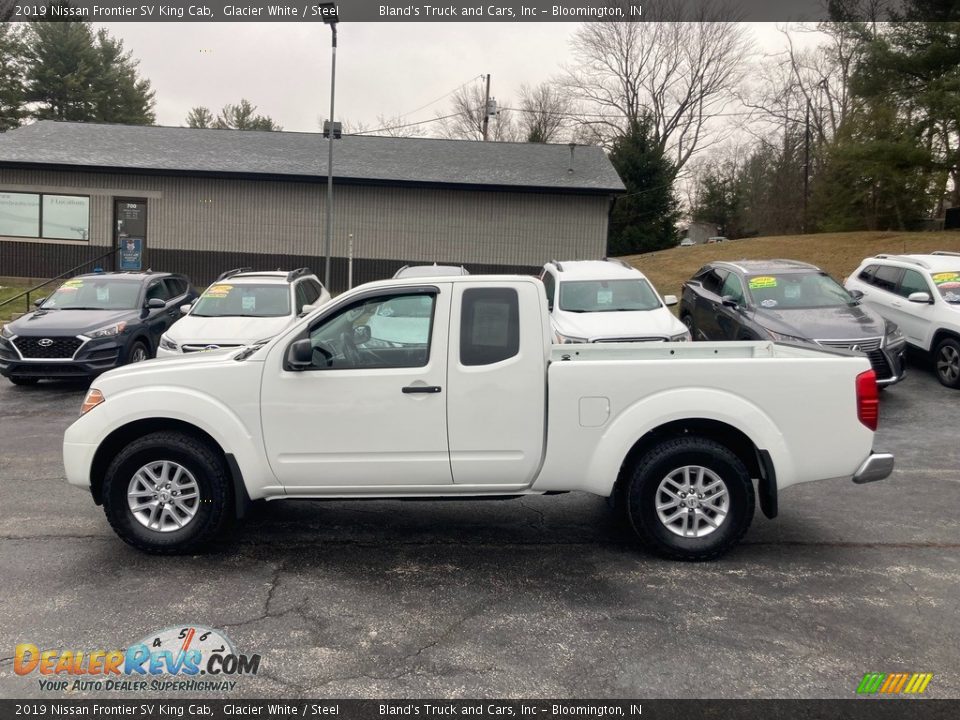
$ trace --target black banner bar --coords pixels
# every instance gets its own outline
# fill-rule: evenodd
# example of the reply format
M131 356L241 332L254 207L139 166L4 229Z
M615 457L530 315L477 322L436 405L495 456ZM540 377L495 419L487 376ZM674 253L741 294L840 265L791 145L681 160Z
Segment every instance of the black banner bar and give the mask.
M142 699L138 700L0 700L0 719L31 718L35 720L59 720L67 718L205 718L209 720L235 720L239 718L312 718L318 720L384 720L388 718L415 718L419 720L442 720L470 718L485 720L609 720L613 718L665 720L757 720L802 718L808 720L842 718L846 720L955 720L960 714L960 700L889 699L813 700L513 700L351 700L315 699L201 700Z
M0 20L20 21L167 22L323 22L331 19L335 8L338 22L537 22L636 21L688 21L709 20L747 21L828 21L828 3L824 0L439 0L426 3L407 0L352 0L336 3L322 3L315 0L105 0L0 0ZM960 19L960 4L947 0L942 3L928 3L914 13L909 19L939 21ZM902 9L904 0L887 0L879 16L859 18L866 21L883 20ZM930 17L916 17L917 12L927 13Z

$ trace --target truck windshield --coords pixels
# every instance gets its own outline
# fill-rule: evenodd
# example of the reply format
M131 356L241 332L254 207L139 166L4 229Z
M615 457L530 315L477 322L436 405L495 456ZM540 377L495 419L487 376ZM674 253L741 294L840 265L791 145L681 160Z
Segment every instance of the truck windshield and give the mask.
M245 283L241 284L215 283L203 293L190 313L194 317L282 317L290 314L290 288L284 284L265 284Z
M937 289L945 301L952 304L960 304L960 272L952 271L947 272L937 272L932 274L931 277Z
M560 283L559 306L561 310L580 313L591 312L646 311L661 307L660 298L645 279L625 279L621 280L568 281Z
M101 277L81 277L67 280L48 298L42 304L42 309L126 310L136 308L141 286L141 280Z
M845 289L824 273L810 272L764 274L748 277L747 284L754 305L764 308L794 309L843 306L854 304L855 300Z

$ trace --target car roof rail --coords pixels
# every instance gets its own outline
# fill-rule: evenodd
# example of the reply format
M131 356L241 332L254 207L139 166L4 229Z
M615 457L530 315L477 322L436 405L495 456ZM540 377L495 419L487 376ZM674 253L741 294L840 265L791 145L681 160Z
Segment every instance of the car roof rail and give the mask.
M618 264L623 267L630 269L635 269L634 267L625 261L620 258L612 257L602 257L603 261Z
M287 273L286 280L287 282L291 282L296 279L305 275L311 274L312 271L307 267L302 267L293 270Z
M563 268L561 263L555 259L550 261L550 264L553 264L556 268L558 272L563 272Z
M242 267L226 271L220 274L216 279L216 281L221 281L238 274L244 272L248 272L253 269L249 267Z
M874 257L881 259L893 259L929 269L930 265L926 262L920 259L900 254L879 254Z
M931 255L944 256L956 256L960 257L960 252L938 250L930 253Z

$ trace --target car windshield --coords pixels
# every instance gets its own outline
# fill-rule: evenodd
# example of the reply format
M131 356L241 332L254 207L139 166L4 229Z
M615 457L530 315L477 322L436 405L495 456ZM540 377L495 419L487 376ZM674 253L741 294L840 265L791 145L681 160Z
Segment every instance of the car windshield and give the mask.
M67 280L49 297L41 305L41 309L55 309L70 310L74 309L101 310L128 310L136 308L141 286L141 280L103 276L105 277L80 277Z
M960 272L953 271L931 273L931 279L942 297L947 302L953 304L960 304Z
M620 280L568 281L560 283L559 306L561 310L580 313L591 312L642 311L652 310L661 307L660 298L645 279L624 279Z
M233 284L221 281L210 286L201 296L190 313L194 317L282 317L290 314L290 288L284 284L257 284L253 283Z
M764 308L793 309L844 306L854 304L855 300L845 289L824 273L812 272L774 274L760 274L748 277L748 288L754 305Z

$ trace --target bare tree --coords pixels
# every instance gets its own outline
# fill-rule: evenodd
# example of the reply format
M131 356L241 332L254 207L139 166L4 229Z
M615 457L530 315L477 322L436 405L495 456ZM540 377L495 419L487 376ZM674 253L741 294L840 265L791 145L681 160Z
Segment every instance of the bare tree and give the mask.
M485 92L478 83L459 88L452 96L450 112L439 116L443 135L448 138L482 140L485 109ZM516 134L511 113L507 110L498 110L497 114L488 121L488 139L496 141L512 141L516 139Z
M568 117L569 100L558 87L545 83L532 87L525 84L520 87L520 113L518 117L518 136L528 142L546 143L557 140L569 122Z
M579 123L594 126L596 133L608 143L647 117L652 124L654 139L679 172L696 152L717 141L722 131L711 119L731 101L747 67L748 47L746 27L734 21L740 16L729 8L709 0L688 11L681 0L667 0L656 9L657 16L640 21L586 23L576 32L572 41L575 64L566 70L565 86L580 106L577 112Z

